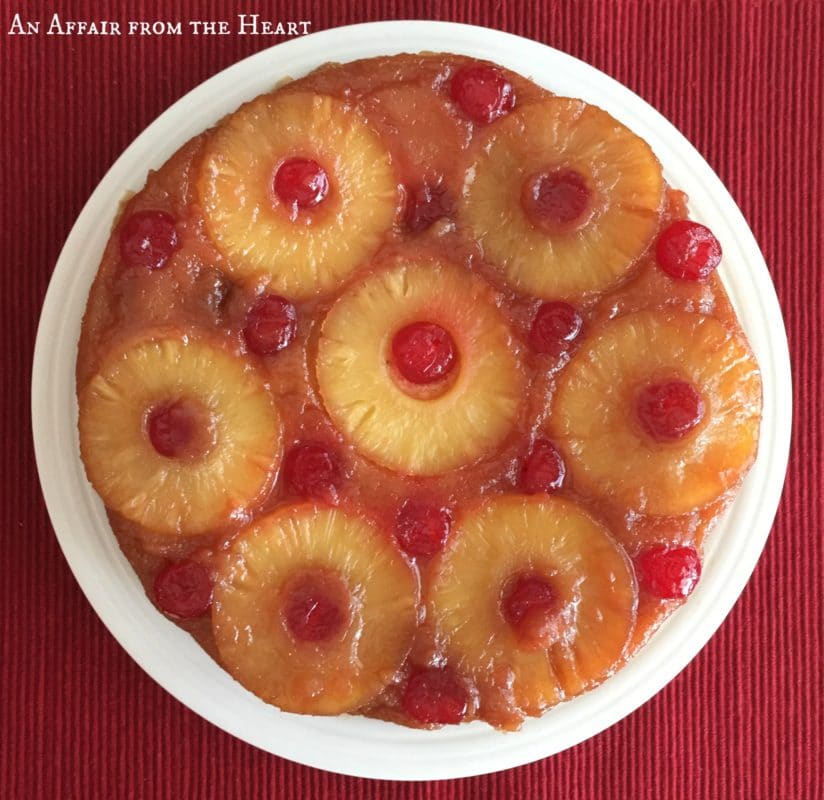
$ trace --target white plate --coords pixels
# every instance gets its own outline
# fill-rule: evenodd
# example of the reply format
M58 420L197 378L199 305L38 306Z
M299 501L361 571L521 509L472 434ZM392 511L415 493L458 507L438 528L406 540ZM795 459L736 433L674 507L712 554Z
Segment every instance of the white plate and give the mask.
M528 763L575 745L618 721L658 692L695 656L729 612L753 570L769 532L781 492L787 462L791 422L791 380L786 336L774 288L758 246L734 201L705 161L675 128L635 94L591 66L539 43L488 29L440 22L380 22L330 30L280 44L226 69L179 100L140 135L110 169L81 212L58 259L42 311L33 363L32 406L35 449L42 489L58 539L76 579L104 624L138 664L177 699L220 728L269 752L306 764L345 774L389 779L437 779L476 775ZM759 455L732 509L712 539L701 582L691 598L628 665L599 688L526 723L518 733L502 734L479 722L437 731L419 731L358 717L316 718L281 713L247 692L212 661L192 639L153 609L111 532L100 501L87 482L79 456L74 371L82 312L117 209L125 191L141 189L148 169L160 166L178 147L226 114L287 76L300 77L322 63L421 50L454 52L489 59L527 76L557 93L582 98L604 108L648 141L664 165L667 179L690 195L693 215L711 225L725 250L721 274L763 371L764 405Z

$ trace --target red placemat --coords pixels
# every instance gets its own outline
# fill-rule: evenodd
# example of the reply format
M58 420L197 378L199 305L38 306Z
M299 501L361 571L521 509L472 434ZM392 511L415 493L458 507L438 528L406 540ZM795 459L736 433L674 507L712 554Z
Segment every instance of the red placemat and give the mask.
M30 437L29 394L30 361L39 310L55 260L81 206L116 157L150 121L189 89L237 59L279 41L267 36L7 36L14 14L47 22L53 10L66 19L218 20L261 10L244 0L200 2L66 2L26 8L0 1L2 106L1 135L2 372L0 550L0 797L4 800L88 798L185 800L207 798L543 798L808 800L824 797L824 682L824 561L822 456L824 185L824 5L818 0L633 0L562 2L558 0L384 0L285 2L265 8L264 18L312 21L314 30L375 19L434 18L488 25L547 43L596 65L636 91L676 124L707 158L736 197L762 246L784 309L794 362L796 417L790 471L776 525L755 575L727 621L695 661L651 702L600 736L553 758L493 776L428 784L398 784L351 779L305 768L255 750L214 728L180 705L142 673L97 620L60 554L39 492Z

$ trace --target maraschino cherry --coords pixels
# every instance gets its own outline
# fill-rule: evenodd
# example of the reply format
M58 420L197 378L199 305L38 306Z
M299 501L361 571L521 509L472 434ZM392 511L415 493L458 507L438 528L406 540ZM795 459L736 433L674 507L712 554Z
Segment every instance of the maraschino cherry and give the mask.
M553 493L562 487L566 473L566 468L563 458L558 450L552 442L546 439L537 439L522 465L519 482L520 488L525 492L530 494L545 493Z
M331 504L338 503L338 488L341 478L341 471L336 457L324 445L313 442L305 442L296 445L287 453L284 463L284 470L286 481L294 491L304 496L324 501Z
M153 587L155 599L161 610L168 615L183 619L195 618L206 614L211 605L213 585L209 571L202 563L192 560L185 560L180 562L170 564L157 575Z
M701 561L697 550L691 546L675 546L657 545L642 551L634 560L640 587L659 599L684 599L695 589L701 574Z
M330 184L327 172L319 163L311 159L300 157L286 159L277 169L274 176L274 191L279 200L292 209L304 210L316 207L328 196L330 189Z
M706 227L690 220L679 220L672 223L662 231L657 240L655 250L657 263L664 272L676 279L694 281L706 279L719 265L722 253L720 243L711 231Z
M556 589L548 579L541 575L533 574L523 574L517 576L507 584L501 599L501 614L517 634L522 646L529 648L547 647L558 634L562 621L561 617L562 603Z
M412 556L430 557L441 550L449 535L452 523L452 517L448 509L415 500L406 500L400 508L395 521L395 536L401 548L408 554Z
M694 385L684 381L674 380L645 386L639 393L636 400L636 410L638 419L644 431L656 442L673 442L685 438L702 420L705 413L704 401Z
M432 667L413 673L406 684L401 700L402 707L409 717L418 722L425 724L457 724L462 721L467 711L469 698L466 688L453 672L447 668Z
M476 65L462 68L453 76L450 86L451 97L470 120L478 124L488 124L508 114L515 106L515 95L512 85L498 69L485 65Z
M162 456L172 459L197 458L209 450L214 433L211 416L200 404L184 398L176 401L161 404L150 409L145 419L145 430L149 440L155 451Z
M247 314L246 322L243 332L247 347L253 352L261 356L272 355L287 347L294 340L297 326L297 313L294 305L284 298L276 295L263 295L256 301Z
M544 302L539 308L533 321L529 334L529 342L532 348L538 353L555 356L559 356L569 350L582 333L583 325L583 319L580 313L572 306L566 303L558 301Z
M528 217L536 224L546 226L552 230L563 231L578 227L588 220L592 212L592 192L584 176L572 169L564 168L542 172L527 179L523 184L521 200L522 206Z
M416 322L404 327L394 335L391 346L394 363L401 375L407 380L416 384L429 384L445 378L455 365L457 358L457 349L450 333L440 325L430 322Z
M156 270L163 268L179 246L179 238L174 217L169 213L158 210L144 210L133 213L125 220L119 234L120 252L124 264L129 267Z
M287 589L283 607L284 620L289 631L296 640L304 642L321 642L329 640L339 633L347 622L348 610L337 595L342 595L343 587L336 587L329 581L310 574L302 576Z

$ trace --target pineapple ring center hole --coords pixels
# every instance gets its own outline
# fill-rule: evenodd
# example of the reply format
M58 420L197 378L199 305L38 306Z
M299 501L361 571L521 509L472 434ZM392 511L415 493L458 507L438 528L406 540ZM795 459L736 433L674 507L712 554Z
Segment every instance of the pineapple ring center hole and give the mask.
M528 218L537 226L543 228L551 233L565 232L580 228L590 220L594 212L594 194L593 189L586 177L575 169L565 168L545 169L529 175L522 184L521 205Z
M641 387L635 395L635 416L644 434L655 442L663 443L680 441L693 431L705 418L706 410L704 400L694 384L681 380L649 383Z
M458 373L459 353L454 339L448 330L437 323L426 321L417 321L400 328L391 339L389 362L394 379L405 393L423 399L431 399L441 396L449 389Z
M160 455L169 459L188 460L196 460L206 455L216 445L216 421L212 412L201 403L195 400L185 398L159 403L147 410L144 421L145 433L155 451Z
M323 643L342 639L350 625L353 616L352 595L347 585L337 572L326 569L317 568L299 571L285 582L280 593L280 611L285 628L297 643Z
M303 157L292 157L284 160L275 167L272 178L271 188L274 199L288 208L293 219L297 216L299 211L315 208L326 199L330 191L330 182L327 170L315 160Z
M503 617L513 630L520 645L525 649L543 649L563 639L569 630L573 609L565 597L565 593L560 585L549 576L541 572L528 571L513 574L503 584L500 596L500 610Z

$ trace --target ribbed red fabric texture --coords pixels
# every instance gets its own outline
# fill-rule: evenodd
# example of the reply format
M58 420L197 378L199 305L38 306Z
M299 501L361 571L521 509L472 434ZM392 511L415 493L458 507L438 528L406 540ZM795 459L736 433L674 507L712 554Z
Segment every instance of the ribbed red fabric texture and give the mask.
M255 750L214 728L180 705L142 673L96 619L59 552L39 491L29 431L29 384L32 347L40 306L59 250L84 202L115 158L150 121L189 89L238 59L274 42L264 37L10 37L4 34L15 11L45 20L54 9L68 18L221 19L258 6L239 2L108 2L13 3L1 0L0 78L2 82L0 276L2 502L0 506L0 796L5 800L89 798L183 800L250 798L408 798L456 800L483 798L547 798L619 800L818 800L823 797L824 540L822 298L824 199L824 4L817 0L579 0L385 0L281 2L266 9L273 19L312 19L315 30L362 21L398 18L431 18L476 23L535 38L590 62L639 93L679 127L716 169L744 211L767 258L785 313L795 374L795 425L790 471L776 525L756 573L729 618L696 660L657 697L615 727L572 750L535 764L495 775L442 783L398 784L357 780L308 769Z

